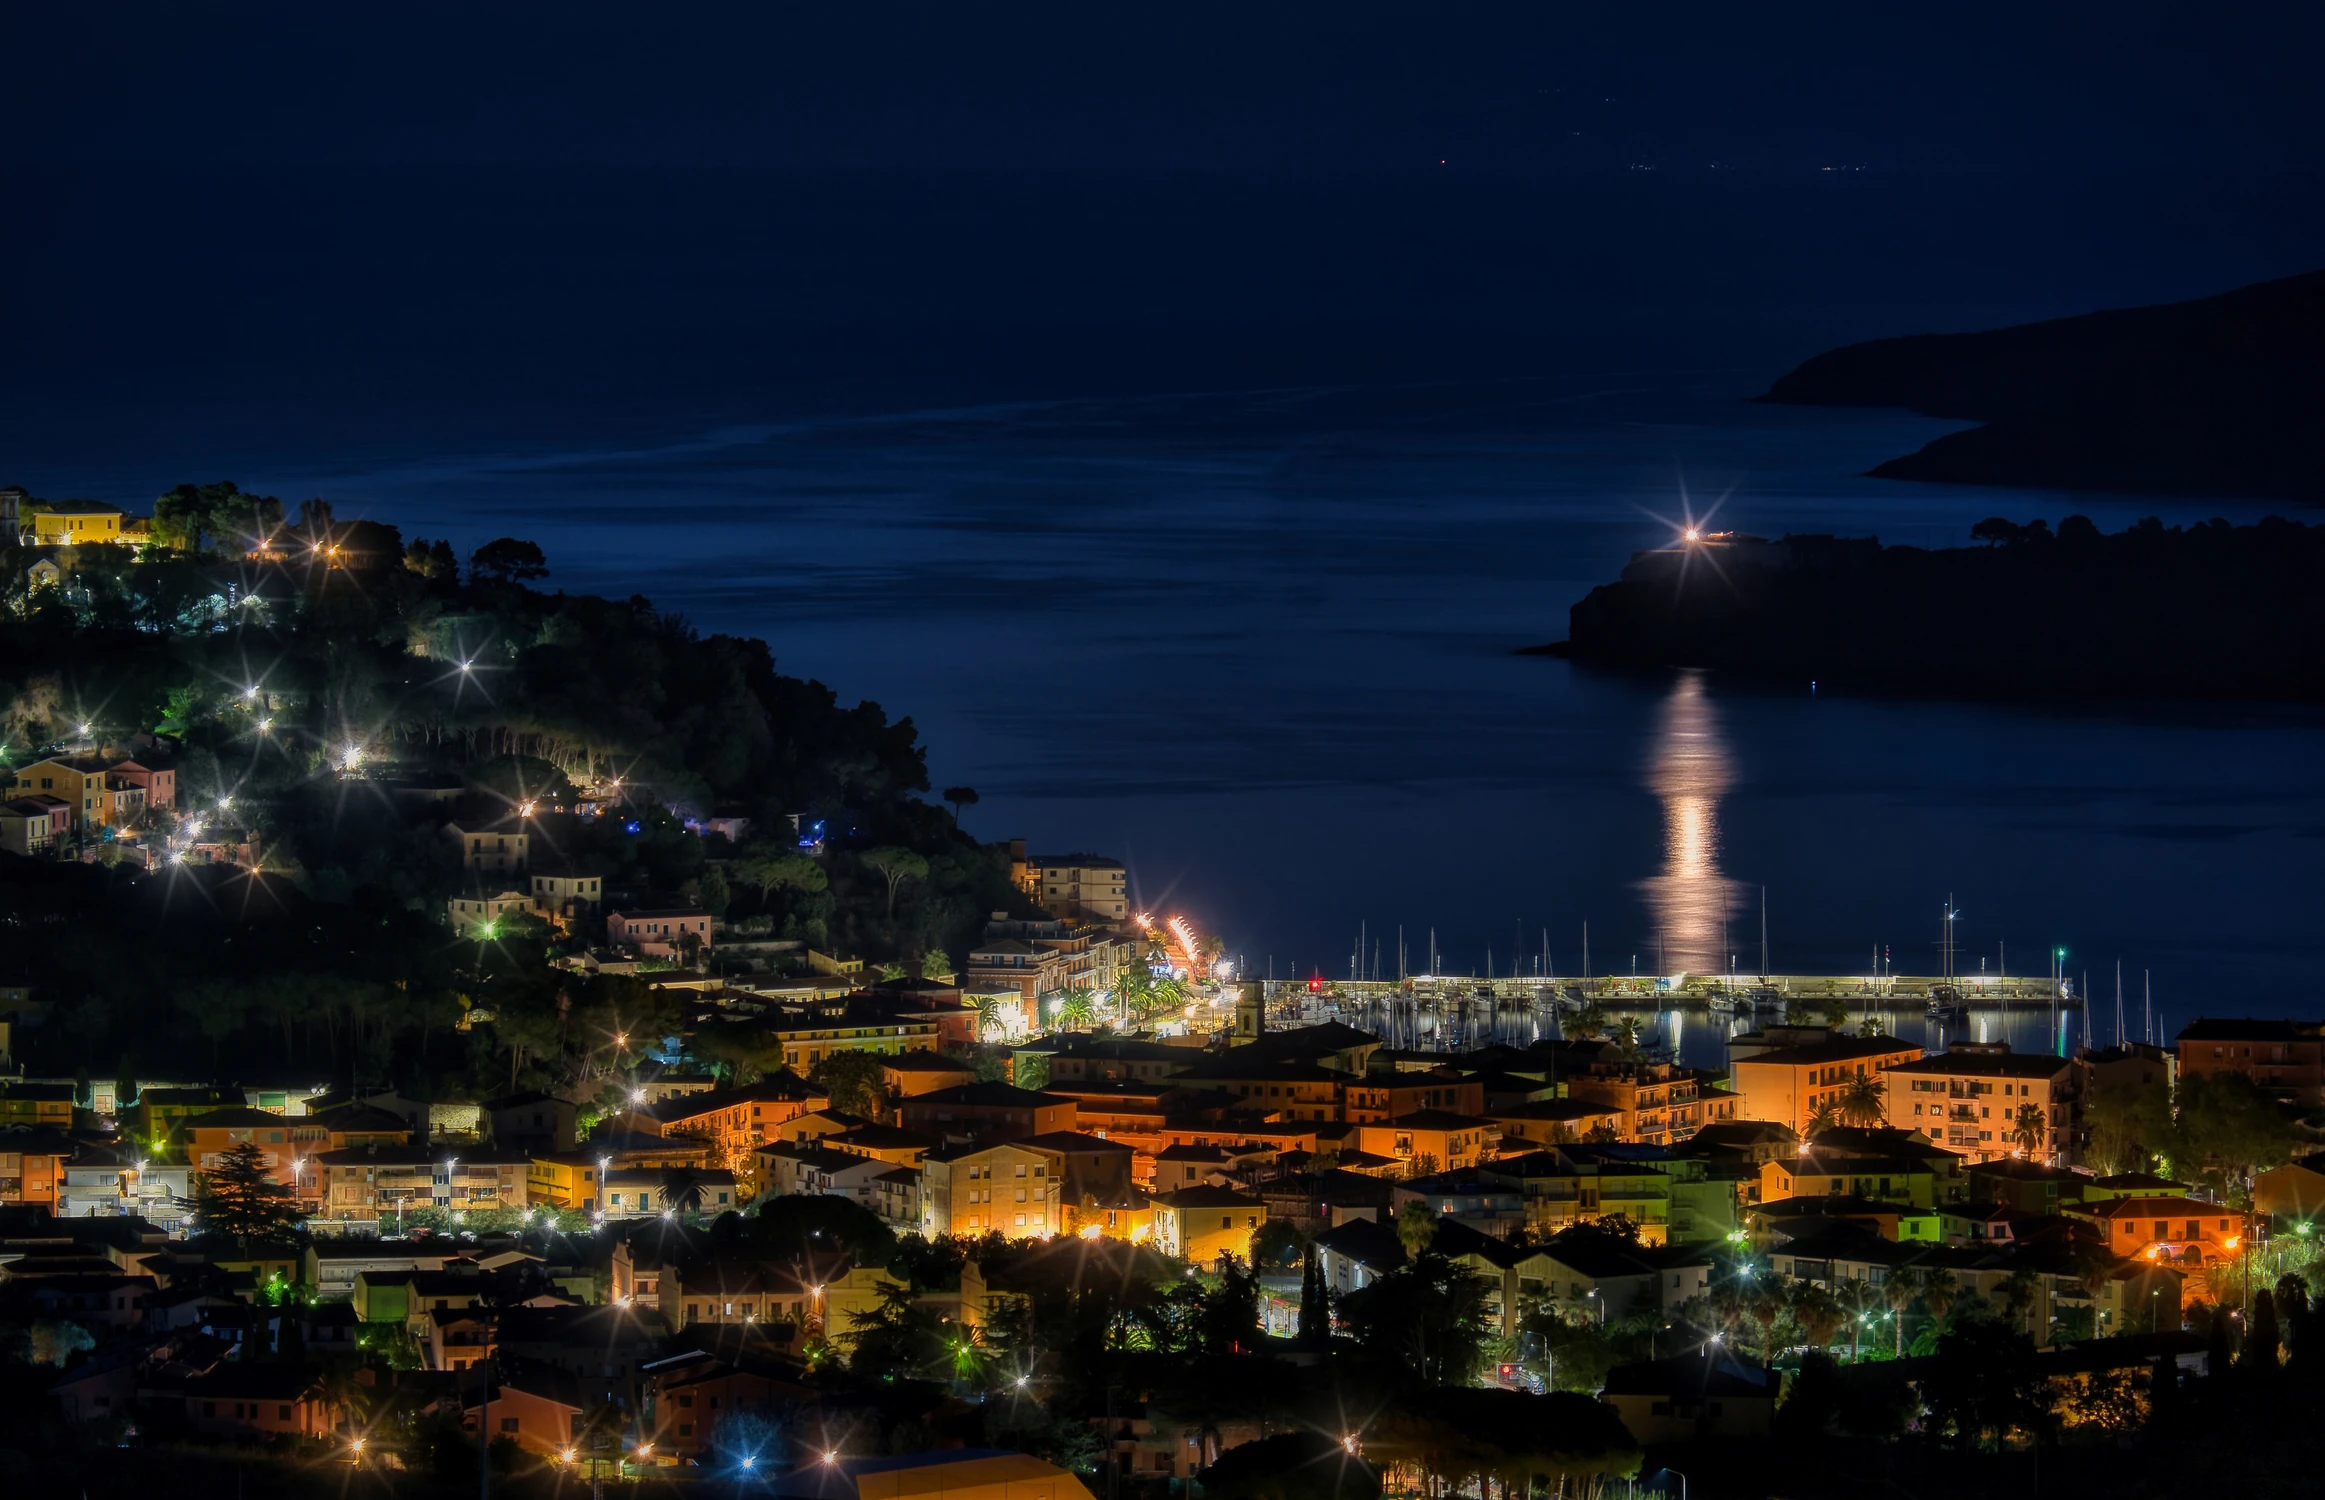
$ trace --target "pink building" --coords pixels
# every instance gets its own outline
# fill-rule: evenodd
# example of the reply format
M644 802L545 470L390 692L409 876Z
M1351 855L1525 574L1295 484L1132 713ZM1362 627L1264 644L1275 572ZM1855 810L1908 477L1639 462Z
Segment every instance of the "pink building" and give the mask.
M149 809L174 808L175 784L175 769L144 764L134 759L123 761L109 768L109 774L144 789L144 805Z
M613 943L634 948L641 956L674 957L680 955L683 937L690 932L699 940L701 950L708 952L712 946L712 917L702 909L682 908L608 913L608 936Z

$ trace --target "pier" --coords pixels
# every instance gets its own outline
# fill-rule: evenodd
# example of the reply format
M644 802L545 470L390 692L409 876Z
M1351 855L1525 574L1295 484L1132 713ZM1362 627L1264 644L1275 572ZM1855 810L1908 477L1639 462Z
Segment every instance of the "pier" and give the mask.
M1953 975L1713 975L1567 977L1425 975L1394 979L1265 980L1267 999L1287 1003L1310 998L1359 1003L1399 1000L1440 1003L1487 1002L1577 1009L1593 1003L1613 1008L1703 1008L1709 1010L1784 1010L1794 1001L1815 1004L1836 1000L1854 1010L1957 1005L1984 1008L2080 1006L2083 999L2047 976Z

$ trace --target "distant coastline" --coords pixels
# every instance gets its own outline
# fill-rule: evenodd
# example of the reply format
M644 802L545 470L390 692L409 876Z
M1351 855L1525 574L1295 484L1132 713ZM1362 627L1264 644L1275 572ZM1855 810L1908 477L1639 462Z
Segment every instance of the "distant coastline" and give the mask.
M2190 302L2103 312L1979 333L1902 337L1849 346L1812 358L1774 383L1758 400L1784 404L1907 408L1929 415L1982 423L1874 467L1873 477L1988 485L2325 502L2325 272L2313 272Z
M2244 527L2219 521L2183 528L2148 520L2112 536L2076 515L2057 527L1991 518L1972 530L1981 546L1936 550L1830 536L1716 537L1635 555L1618 580L1594 589L1571 609L1569 640L1525 651L1625 669L1708 668L1853 692L2004 698L2325 701L2325 598L2314 585L2325 562L2325 529L2275 517Z

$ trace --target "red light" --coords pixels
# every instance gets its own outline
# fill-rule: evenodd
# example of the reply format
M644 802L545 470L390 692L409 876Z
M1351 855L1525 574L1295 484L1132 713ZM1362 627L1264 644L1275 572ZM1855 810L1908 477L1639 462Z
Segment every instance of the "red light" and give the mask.
M1320 977L1312 977L1308 988L1313 992L1321 991L1322 985Z

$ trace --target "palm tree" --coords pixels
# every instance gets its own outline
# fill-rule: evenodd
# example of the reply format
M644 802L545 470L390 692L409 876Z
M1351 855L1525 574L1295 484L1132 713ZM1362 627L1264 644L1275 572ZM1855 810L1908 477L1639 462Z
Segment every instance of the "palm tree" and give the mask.
M1708 1293L1707 1301L1722 1338L1732 1346L1736 1329L1748 1312L1748 1283L1739 1276L1731 1276L1714 1284Z
M1920 1275L1913 1267L1899 1267L1891 1270L1885 1278L1883 1291L1894 1320L1896 1356L1902 1359L1902 1334L1905 1312L1916 1299L1920 1291Z
M2041 1288L2040 1277L2033 1270L2022 1267L2010 1273L1998 1286L2002 1309L2006 1320L2014 1331L2024 1332L2026 1319L2038 1301Z
M692 1168L684 1166L671 1166L663 1172L660 1185L666 1207L684 1213L697 1212L701 1206L703 1187L701 1175Z
M1057 1017L1060 1026L1087 1028L1096 1023L1096 1011L1093 992L1088 987L1076 986L1065 990L1060 994Z
M1946 1268L1933 1266L1923 1269L1921 1280L1921 1299L1933 1322L1941 1329L1951 1309L1960 1298L1960 1285L1954 1273Z
M1822 1285L1812 1281L1796 1283L1791 1292L1788 1309L1811 1347L1821 1352L1828 1346L1843 1321L1843 1310L1838 1299Z
M1853 1079L1841 1090L1837 1103L1839 1116L1848 1124L1869 1128L1883 1124L1886 1112L1886 1091L1874 1077L1866 1076Z
M1870 1281L1850 1281L1843 1284L1837 1294L1851 1333L1851 1361L1856 1362L1861 1356L1861 1339L1869 1319L1869 1309L1878 1299Z
M2020 1105L2012 1119L2007 1137L2031 1157L2040 1152L2047 1138L2047 1119L2041 1107L2029 1103Z
M1813 1108L1808 1119L1808 1136L1813 1137L1835 1128L1842 1122L1839 1107L1828 1097Z
M978 1017L978 1035L982 1038L1002 1028L999 996L989 992L975 995L970 1001Z
M374 1387L357 1378L356 1367L344 1361L334 1361L325 1367L321 1380L320 1394L327 1410L337 1411L351 1438L365 1435L373 1405Z

